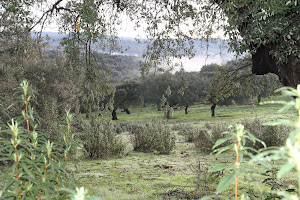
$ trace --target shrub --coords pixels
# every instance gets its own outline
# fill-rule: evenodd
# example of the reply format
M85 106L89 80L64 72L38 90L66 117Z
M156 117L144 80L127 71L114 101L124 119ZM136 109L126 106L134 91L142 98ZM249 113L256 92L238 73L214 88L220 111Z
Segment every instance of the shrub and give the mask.
M188 125L180 127L178 134L182 135L183 136L184 136L185 141L188 142L194 142L196 131L197 131L196 128L195 128L191 126L186 126Z
M134 148L134 150L145 152L152 152L156 150L158 152L162 154L167 154L171 152L174 148L175 146L175 136L171 134L171 130L170 129L164 122L160 121L150 121L152 122L147 122L143 124L138 124L132 125L130 132L132 135L132 141Z
M212 148L214 143L212 141L212 137L208 130L203 129L199 128L195 128L194 133L194 141L193 141L195 145L196 148Z
M89 157L98 157L100 158L112 156L123 156L126 148L126 146L118 136L117 138L117 134L114 123L110 121L106 121L102 122L101 121L97 121L93 119L91 122L85 122L83 129L83 131L80 135L80 139L84 142L83 143L84 148L89 155Z
M69 151L73 142L73 135L70 129L70 125L73 115L68 112L66 118L67 126L63 136L64 142L63 148L61 148L46 138L46 137L42 130L38 129L38 125L35 120L33 110L30 105L31 99L31 89L27 81L23 81L20 90L20 97L15 103L21 103L23 107L22 115L12 118L7 124L7 126L3 124L0 125L3 129L0 133L6 133L8 138L1 141L1 147L0 151L2 156L1 161L9 161L4 163L10 165L11 165L11 172L0 174L1 184L4 183L4 184L0 192L0 199L68 199L68 194L60 191L57 189L68 187L71 176L71 173L69 173L68 162Z
M255 136L257 138L265 142L265 143L267 147L274 146L281 146L285 145L285 142L288 137L289 133L291 132L293 128L285 125L269 126L264 126L263 124L265 121L258 118L251 120L245 120L241 123L245 126L245 129ZM256 143L255 145L249 144L247 144L247 145L256 149L264 148L263 147L261 143Z
M115 129L118 134L119 134L130 131L132 124L133 124L135 123L127 122L122 122L118 123L115 123Z
M181 134L181 131L186 129L190 127L190 125L183 123L174 123L171 127L171 129L175 131L179 131L179 134Z
M207 129L209 134L210 134L210 140L211 144L215 144L215 142L219 139L226 137L227 136L223 133L231 130L230 125L225 123L217 123L209 124L211 123L206 123L205 125L205 129ZM227 143L225 144L223 144L223 146L227 145Z

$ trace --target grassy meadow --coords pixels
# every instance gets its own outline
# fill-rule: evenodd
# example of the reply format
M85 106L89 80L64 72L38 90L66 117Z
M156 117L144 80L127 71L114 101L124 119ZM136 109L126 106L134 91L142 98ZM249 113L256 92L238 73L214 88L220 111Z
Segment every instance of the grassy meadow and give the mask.
M124 199L199 199L206 195L216 194L217 185L219 181L229 170L211 173L208 170L217 163L235 163L235 157L234 152L227 152L221 155L211 155L211 149L203 148L196 148L194 143L186 142L183 136L179 134L178 130L173 127L172 132L176 137L176 147L169 155L162 155L155 152L149 153L145 153L134 151L130 140L131 136L127 131L119 135L126 144L126 155L120 158L116 157L103 159L88 159L78 155L79 161L74 165L76 182L75 186L81 185L88 189L91 195L99 196L105 199L117 200ZM216 117L210 117L210 105L199 104L189 107L188 114L184 114L184 110L174 111L172 118L167 123L171 126L175 127L181 124L203 128L205 124L218 124L223 123L230 124L234 124L259 118L267 121L296 118L297 114L294 110L290 110L280 113L278 111L282 105L274 104L259 105L255 104L248 105L216 106ZM258 181L254 181L242 176L239 186L240 194L245 193L252 199L277 199L274 197L271 198L269 192L272 187L287 189L296 183L293 180L294 172L279 180L274 178L268 179L273 176L271 171L265 174L261 173L255 177ZM120 110L117 110L118 119L116 123L144 122L154 119L163 119L164 111L158 111L153 107L138 107L129 109L132 114L128 115ZM221 193L233 200L234 195L234 184ZM268 170L259 165L253 165L248 167L265 172ZM100 116L98 120L107 120L111 118L109 112L107 115ZM282 163L272 163L275 170Z

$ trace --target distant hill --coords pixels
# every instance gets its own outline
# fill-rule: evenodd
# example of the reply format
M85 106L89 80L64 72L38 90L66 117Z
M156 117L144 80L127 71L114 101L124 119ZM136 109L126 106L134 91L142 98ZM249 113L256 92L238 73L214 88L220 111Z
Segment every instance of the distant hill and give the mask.
M186 58L182 58L181 60L183 64L186 71L200 71L201 67L206 64L216 63L217 64L221 64L231 60L235 59L234 53L228 53L227 40L214 40L210 41L207 49L207 43L200 40L195 40L195 46L197 51L195 57L191 59ZM133 60L134 65L142 61L141 57L146 50L147 45L144 40L141 40L141 43L139 43L133 38L129 38L121 37L119 42L121 46L120 52L114 52L115 55L126 56L130 56L127 58L123 57L126 62L130 63L127 59ZM61 39L67 35L51 32L43 32L42 35L43 38L48 38L49 47L47 48L50 50L55 50L59 45ZM95 45L92 47L97 50L100 54L102 50ZM119 64L114 62L114 66L115 65ZM220 51L220 46L222 47ZM176 71L180 69L175 69ZM34 37L34 34L31 35ZM138 71L138 69L135 70Z

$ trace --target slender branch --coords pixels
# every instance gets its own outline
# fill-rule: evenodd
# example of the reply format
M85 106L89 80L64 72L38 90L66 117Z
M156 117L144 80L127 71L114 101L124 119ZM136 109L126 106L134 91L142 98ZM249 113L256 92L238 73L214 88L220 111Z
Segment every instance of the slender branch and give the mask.
M70 12L74 12L73 10L63 7L58 7L58 5L64 0L57 0L52 6L49 10L45 11L41 17L39 19L33 26L29 28L28 32L32 31L33 27L34 28L43 21L42 25L44 25L44 24L47 19L49 15L53 14L54 11L60 12L58 11L63 10Z

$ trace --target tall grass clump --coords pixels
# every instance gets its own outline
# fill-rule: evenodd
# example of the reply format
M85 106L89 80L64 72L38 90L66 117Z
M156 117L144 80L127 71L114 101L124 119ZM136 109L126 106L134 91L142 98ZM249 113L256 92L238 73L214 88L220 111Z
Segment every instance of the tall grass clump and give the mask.
M171 133L171 129L167 126L165 122L161 121L151 121L149 122L132 125L130 132L132 136L132 142L135 150L143 152L152 152L156 151L161 154L169 154L174 149L175 145L175 136Z
M39 126L35 119L34 109L31 106L31 88L27 81L23 81L17 94L21 97L16 100L15 104L21 105L23 109L21 115L12 118L7 124L1 124L1 143L0 152L3 154L0 160L9 166L12 169L7 173L1 175L1 182L4 184L0 191L0 199L69 199L68 193L59 191L59 188L65 188L69 187L69 183L72 178L68 164L69 150L73 143L73 134L69 131L73 115L67 112L66 123L67 121L67 130L64 134L64 145L60 145L61 147L47 139L43 131L38 128Z
M110 121L97 121L93 119L89 122L85 122L83 129L83 131L80 135L80 139L82 140L85 151L88 153L89 157L99 158L103 158L111 156L122 156L125 154L126 146L118 135L114 123Z

